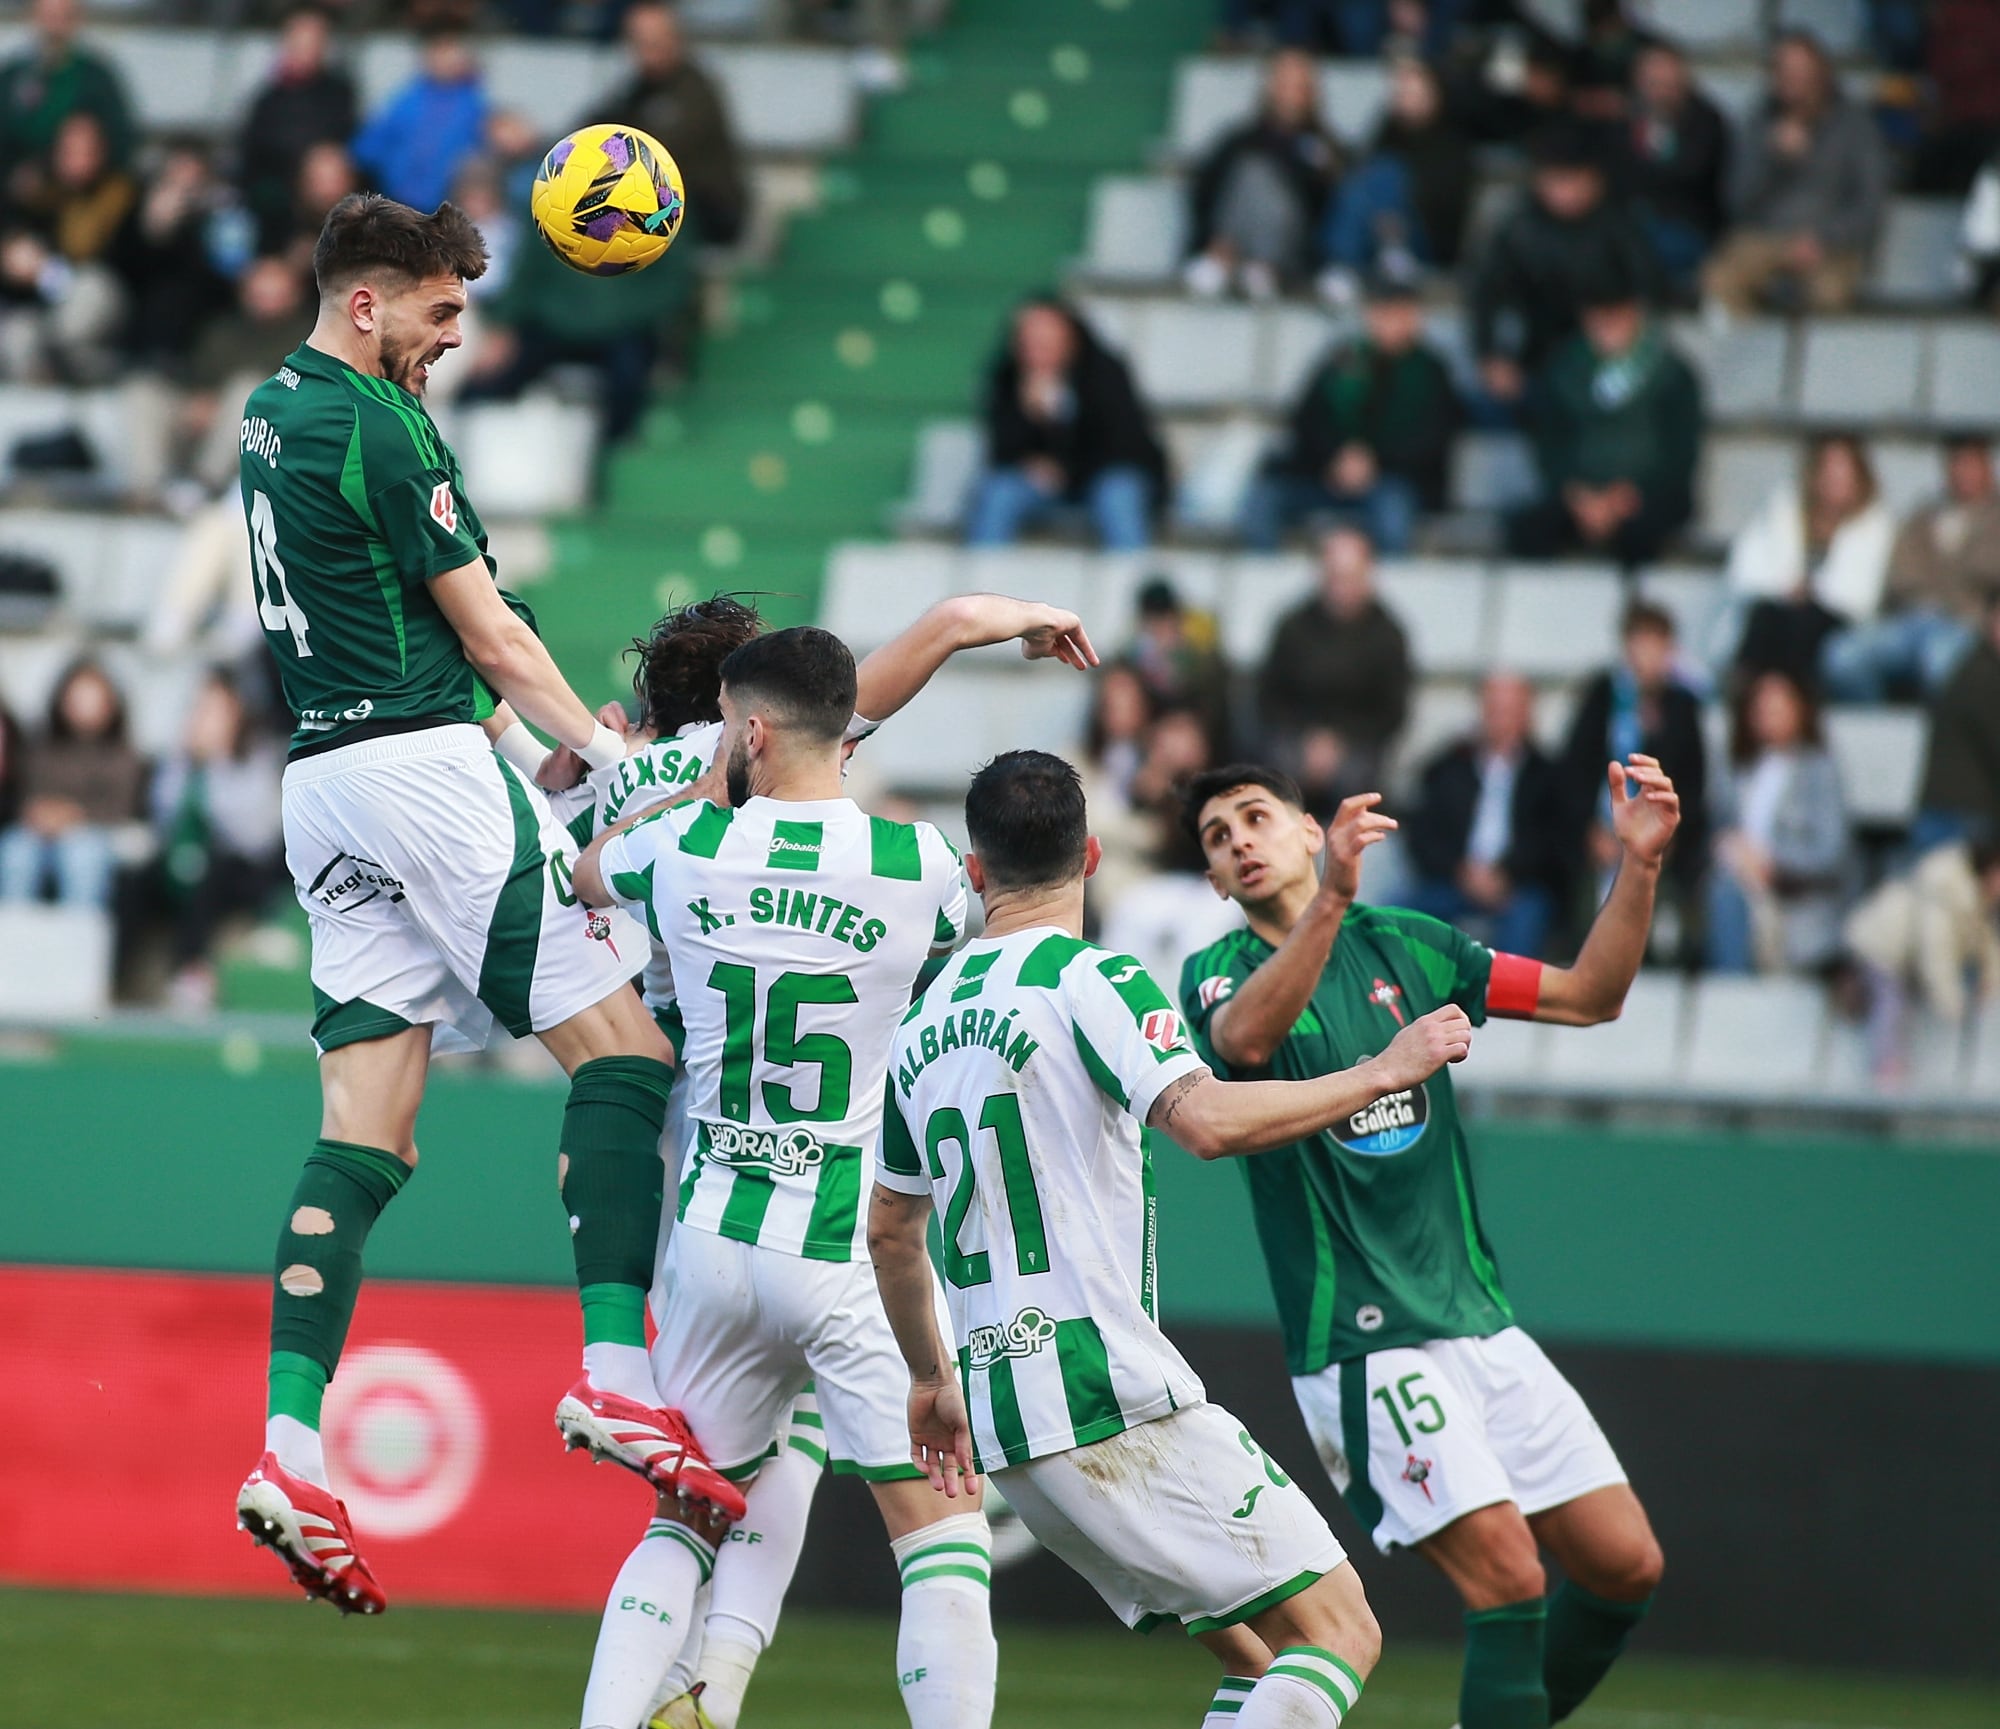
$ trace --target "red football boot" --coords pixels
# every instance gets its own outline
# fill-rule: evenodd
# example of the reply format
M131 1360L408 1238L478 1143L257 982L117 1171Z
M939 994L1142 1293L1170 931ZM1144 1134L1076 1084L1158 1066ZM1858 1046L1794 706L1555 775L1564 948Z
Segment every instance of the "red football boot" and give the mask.
M745 1516L746 1504L744 1493L711 1465L679 1411L653 1407L593 1387L586 1374L559 1402L554 1420L568 1447L586 1449L597 1459L609 1459L645 1477L659 1489L707 1505L732 1522Z
M268 1450L239 1491L236 1504L239 1523L257 1543L276 1551L309 1597L327 1601L346 1614L379 1614L387 1608L385 1595L356 1551L351 1521L345 1507L332 1493L286 1471Z

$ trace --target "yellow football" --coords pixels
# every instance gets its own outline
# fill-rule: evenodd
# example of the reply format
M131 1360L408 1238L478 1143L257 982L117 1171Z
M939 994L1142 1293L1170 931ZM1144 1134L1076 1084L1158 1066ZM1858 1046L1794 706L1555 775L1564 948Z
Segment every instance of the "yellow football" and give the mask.
M598 124L581 128L555 143L541 163L531 192L531 214L544 240L562 261L582 273L609 276L644 268L664 254L680 228L685 210L684 185L677 165L659 142L633 126Z

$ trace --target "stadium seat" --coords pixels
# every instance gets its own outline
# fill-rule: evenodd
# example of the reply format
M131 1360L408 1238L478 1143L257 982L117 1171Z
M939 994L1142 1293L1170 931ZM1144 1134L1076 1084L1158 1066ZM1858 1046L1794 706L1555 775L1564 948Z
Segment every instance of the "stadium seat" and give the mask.
M1412 559L1382 562L1378 572L1378 587L1384 603L1402 624L1408 638L1413 661L1426 675L1475 674L1488 663L1489 617L1495 584L1486 566L1470 561Z
M1871 293L1883 299L1922 304L1943 304L1957 300L1960 292L1956 277L1959 254L1960 207L1955 201L1900 198L1892 201L1870 281Z
M1173 279L1186 248L1187 194L1178 181L1163 177L1104 176L1093 183L1084 270L1092 278L1115 282L1150 283Z
M119 71L131 96L139 123L145 130L167 132L208 131L237 122L238 114L221 106L224 89L225 52L223 36L217 32L166 27L132 26L91 33L90 41Z
M1413 695L1408 723L1392 748L1386 776L1391 790L1399 794L1413 790L1423 768L1435 754L1464 735L1477 723L1477 696L1468 684L1425 678L1419 681Z
M1694 56L1756 53L1762 42L1762 0L1638 0L1631 10L1643 27L1676 42Z
M1790 339L1787 324L1777 319L1743 320L1717 331L1698 318L1676 319L1670 327L1671 341L1701 376L1708 413L1719 420L1788 418L1791 403L1788 374Z
M1931 332L1931 412L1940 424L1992 429L1996 403L2000 403L2000 330L1987 322L1953 322L1934 325Z
M1830 709L1826 716L1826 739L1839 767L1844 797L1852 820L1867 826L1905 828L1915 813L1928 740L1928 720L1919 708L1858 707Z
M1130 641L1135 627L1137 592L1144 583L1156 577L1168 581L1184 608L1208 615L1219 637L1227 589L1227 566L1223 557L1214 553L1171 548L1154 548L1142 553L1096 555L1086 574L1087 607L1079 609L1100 653L1108 658Z
M1774 21L1777 29L1807 31L1819 40L1836 57L1854 56L1864 52L1869 44L1866 0L1778 0Z
M792 155L822 155L852 144L859 131L862 99L852 76L850 56L842 50L769 46L729 46L703 50L702 62L720 81L733 124L744 147L753 152Z
M1452 455L1450 502L1458 509L1496 511L1531 502L1537 494L1539 484L1530 447L1525 439L1514 433L1466 432L1457 439Z
M1968 1027L1950 1025L1923 1011L1913 1013L1907 1031L1908 1072L1899 1086L1889 1086L1872 1075L1868 1037L1864 1025L1836 1014L1830 1018L1816 1088L1823 1097L1854 1101L1892 1101L1899 1096L1922 1101L1965 1091L1968 1059Z
M1088 628L1097 587L1090 579L1091 555L1078 549L1056 546L1026 545L1001 548L969 549L955 556L954 585L959 591L997 593L1068 608L1085 617ZM1018 648L1002 644L989 652L1018 661Z
M93 908L29 904L0 904L0 951L8 960L0 969L0 1020L74 1020L102 1014L109 1005L113 958L113 928L109 913Z
M1255 110L1260 71L1256 61L1244 59L1227 60L1194 58L1182 61L1176 70L1169 128L1169 147L1173 156L1184 161L1200 155L1222 133Z
M1970 1034L1968 1063L1965 1073L1965 1091L1979 1098L2000 1100L2000 1003L1988 1002L1978 1013Z
M1334 60L1322 66L1319 83L1322 114L1333 133L1350 146L1363 147L1371 140L1388 97L1387 65L1381 60Z
M534 124L549 142L584 120L616 120L616 114L595 112L597 100L627 76L618 53L577 41L512 39L496 40L480 50L489 95L495 104L517 112Z
M1739 531L1774 490L1797 479L1800 457L1799 445L1785 438L1719 436L1711 439L1704 456L1704 482L1699 490L1701 505L1700 527L1704 535L1715 541L1726 541Z
M919 612L963 588L955 550L922 543L849 542L835 546L829 556L819 606L819 623L843 639L859 656L880 645Z
M1639 586L1643 597L1663 607L1674 619L1678 642L1684 655L1698 658L1710 638L1728 598L1723 578L1713 570L1684 567L1662 567L1644 572Z
M1520 565L1503 568L1498 574L1497 615L1493 636L1492 664L1539 679L1577 678L1607 665L1617 654L1617 623L1624 601L1617 571L1599 566L1553 567Z
M1474 1033L1471 1053L1458 1074L1473 1091L1484 1085L1519 1088L1546 1081L1551 1052L1557 1042L1550 1035L1554 1029L1538 1023L1492 1019Z
M591 408L533 392L512 403L488 403L458 408L452 415L452 439L465 472L467 489L474 498L490 501L485 508L493 517L536 516L580 508L589 501L597 438L597 415Z
M1943 484L1942 465L1936 444L1912 440L1884 440L1872 441L1870 453L1882 499L1899 518L1941 492Z
M1800 415L1810 421L1843 425L1914 418L1919 413L1924 344L1922 327L1914 322L1846 319L1807 323L1803 333L1798 395Z
M980 765L1002 750L1036 748L1072 755L1082 731L1091 688L1087 681L1053 674L1033 680L1033 700L1026 700L1028 674L1018 666L955 664L943 669L892 726L885 727L867 746L871 770L894 788L952 793L962 800L965 784Z
M1171 469L1176 477L1172 516L1179 527L1199 534L1233 536L1240 524L1246 494L1274 439L1274 429L1266 423L1246 415L1233 414L1219 421L1169 422L1165 429Z
M1691 1091L1734 1095L1805 1092L1814 1083L1825 1016L1824 992L1818 982L1806 978L1711 976L1695 985L1686 1079Z
M961 525L971 489L978 476L984 455L983 430L973 421L928 421L918 430L909 495L891 510L896 526L906 531L955 533Z
M1254 399L1259 315L1248 306L1154 300L1141 309L1129 354L1141 394L1158 409L1228 408Z
M1276 412L1287 414L1337 333L1333 321L1311 307L1287 305L1270 309L1262 320L1256 379L1256 401Z
M1567 1091L1613 1094L1629 1089L1641 1092L1667 1091L1680 1079L1691 985L1683 974L1662 970L1646 970L1636 978L1619 1019L1590 1028L1564 1029L1552 1043L1547 1065L1547 1079Z
M1316 577L1313 561L1302 556L1245 556L1232 561L1228 569L1225 606L1220 621L1222 646L1229 662L1240 669L1259 667L1268 653L1276 620L1315 591Z
M181 744L183 724L205 668L193 658L162 659L128 643L99 644L99 657L127 697L132 741L142 755L157 760L174 751Z
M1695 83L1722 111L1731 124L1732 131L1739 135L1756 110L1763 88L1763 73L1757 66L1745 64L1711 64L1699 64L1695 69Z

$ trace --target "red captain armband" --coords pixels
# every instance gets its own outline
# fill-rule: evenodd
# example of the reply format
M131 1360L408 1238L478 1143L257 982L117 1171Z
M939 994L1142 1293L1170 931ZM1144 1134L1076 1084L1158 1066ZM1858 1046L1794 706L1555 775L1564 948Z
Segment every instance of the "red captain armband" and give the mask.
M1486 1007L1489 1015L1503 1018L1532 1019L1538 1007L1544 964L1538 960L1506 952L1496 952L1492 959L1486 996Z

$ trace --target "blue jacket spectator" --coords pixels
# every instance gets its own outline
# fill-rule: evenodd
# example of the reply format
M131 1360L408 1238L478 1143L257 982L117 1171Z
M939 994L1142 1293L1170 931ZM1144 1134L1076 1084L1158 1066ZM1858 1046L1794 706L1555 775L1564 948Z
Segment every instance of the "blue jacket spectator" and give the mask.
M421 211L430 212L447 198L460 167L484 145L491 109L479 70L463 35L442 30L424 39L420 72L369 119L353 142L352 155L384 193Z

